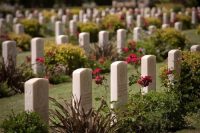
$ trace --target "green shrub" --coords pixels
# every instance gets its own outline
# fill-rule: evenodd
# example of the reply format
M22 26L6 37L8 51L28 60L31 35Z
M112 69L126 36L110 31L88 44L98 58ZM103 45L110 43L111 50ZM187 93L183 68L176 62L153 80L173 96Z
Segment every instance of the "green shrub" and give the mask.
M181 71L180 79L177 82L177 87L175 87L174 91L178 93L180 95L182 107L187 111L194 111L200 108L200 69L200 54L197 52L183 52L182 56Z
M169 28L165 29L157 30L153 35L148 38L147 38L142 41L138 42L138 46L144 48L146 53L147 54L151 54L156 55L158 61L162 61L167 58L168 51L170 51L172 49L183 49L185 48L187 44L187 40L185 36L180 32L172 28Z
M137 94L135 94L131 95L127 106L127 109L122 112L120 110L119 113L118 120L120 124L119 123L119 128L118 132L130 133L134 132L151 133L156 133L174 131L183 127L185 125L181 122L183 122L183 118L179 112L179 102L178 98L175 94L171 93L151 92L145 95Z
M14 33L10 33L9 36L10 39L16 41L17 47L18 47L23 51L29 51L30 49L30 44L31 36L30 36L27 34L21 34L19 35Z
M10 96L9 92L10 88L8 86L7 82L1 82L0 85L0 98L5 97L6 97Z
M5 133L48 133L48 129L46 124L44 124L44 123L36 113L24 112L21 113L16 115L14 114L10 115L9 118L4 120L1 126L1 127Z
M191 112L195 112L200 109L200 95L199 97L200 91L200 54L196 52L183 52L182 55L181 70L180 77L175 79L173 84L175 85L171 86L170 90L178 94L180 100L181 110L182 114L186 115L186 113ZM161 79L163 83L166 87L170 83L164 71L166 70L164 69L162 69L161 74Z
M44 10L43 9L42 14L47 22L49 22L52 16L57 16L57 14L56 13L49 10Z
M183 29L190 29L191 27L191 20L190 16L189 16L182 14L178 14L176 17L177 21L179 21L183 23Z
M195 113L189 113L184 117L186 122L187 122L188 126L192 128L199 129L200 129L200 110L199 110Z
M82 49L78 46L76 46L69 44L55 45L57 44L53 43L51 44L45 48L45 63L46 67L50 67L49 68L56 65L60 65L64 66L67 74L71 74L73 71L74 70L81 67L85 67L84 66L86 62L86 58L84 50Z
M102 29L108 30L110 33L113 33L117 31L118 30L116 29L125 28L125 24L121 21L119 16L117 15L107 15L102 21Z
M89 22L85 23L79 23L78 26L78 31L79 33L83 32L87 32L90 33L90 42L97 42L98 40L98 34L100 29L98 25L96 23L92 22Z
M151 17L147 18L145 18L145 25L147 29L149 27L147 26L153 25L157 27L158 28L160 28L162 24L161 20L157 18Z
M21 20L22 25L23 24L25 32L26 33L33 37L37 37L41 36L40 32L41 26L38 21L39 20L33 19L25 19Z
M0 63L0 84L4 86L3 87L2 89L4 90L0 95L3 96L7 96L5 95L4 94L4 92L8 92L8 94L6 95L12 95L16 93L23 93L24 91L24 83L29 79L34 77L34 73L33 75L31 67L29 64L25 63L21 64L21 65L16 67L13 62L13 61L10 60L7 65L3 62L3 58L2 61ZM9 90L5 90L6 88ZM7 86L5 84L6 82Z

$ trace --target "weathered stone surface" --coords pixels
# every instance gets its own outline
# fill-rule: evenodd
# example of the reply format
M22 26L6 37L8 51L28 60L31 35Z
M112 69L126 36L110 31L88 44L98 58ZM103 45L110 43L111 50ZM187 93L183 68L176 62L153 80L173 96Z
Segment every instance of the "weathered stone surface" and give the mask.
M26 82L25 83L24 88L25 86L25 111L29 111L38 113L45 122L48 123L49 119L49 112L48 114L49 106L48 98L49 96L48 92L49 90L49 84L47 79L38 78L35 78L31 79Z
M121 106L121 105L125 105L127 102L128 98L127 79L127 64L125 62L121 61L117 61L111 64L111 102L115 102L111 104L111 108L115 108Z
M75 99L76 100L80 101L80 103L81 107L85 110L83 111L89 111L92 107L92 71L90 69L86 68L82 68L75 70L73 73L73 79L72 84L73 82L73 88L72 92L73 96Z
M41 63L37 62L37 59L40 58L44 58L44 40L41 38L33 38L31 41L31 60L33 72L36 74L40 74L42 73L44 69L44 65Z
M4 41L2 44L2 56L4 60L4 62L7 66L10 62L11 60L15 65L16 63L17 53L16 42L14 41Z
M118 53L121 53L123 48L125 47L126 39L126 30L124 29L121 29L117 30L117 47Z
M141 76L151 76L152 80L152 83L149 84L149 86L145 87L142 88L142 92L143 94L147 93L152 90L156 90L156 56L152 55L146 55L142 57L141 62Z

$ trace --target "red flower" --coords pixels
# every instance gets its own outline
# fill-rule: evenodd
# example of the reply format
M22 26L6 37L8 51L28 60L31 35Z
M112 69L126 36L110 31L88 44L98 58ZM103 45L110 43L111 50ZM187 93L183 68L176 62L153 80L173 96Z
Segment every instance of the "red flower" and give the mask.
M122 51L126 53L129 52L129 48L125 47L127 48L123 48Z
M45 59L44 61L44 57L38 57L37 59L36 57L36 62L40 63L44 63Z
M95 75L99 75L101 73L102 69L98 68L97 68L91 72L93 73L91 74Z
M144 49L140 48L139 47L138 52L142 53L144 51L142 50Z
M138 57L136 56L138 55L131 53L133 54L131 54L126 58L126 62L129 63L136 63L137 64L140 60L142 58Z
M94 78L96 79L94 79L96 84L98 85L103 83L104 77L103 76L99 76L99 75Z
M136 82L139 84L143 87L145 87L149 85L149 83L152 83L152 80L151 76L141 76L139 80Z
M167 75L173 74L173 70L167 69L165 71L166 76Z

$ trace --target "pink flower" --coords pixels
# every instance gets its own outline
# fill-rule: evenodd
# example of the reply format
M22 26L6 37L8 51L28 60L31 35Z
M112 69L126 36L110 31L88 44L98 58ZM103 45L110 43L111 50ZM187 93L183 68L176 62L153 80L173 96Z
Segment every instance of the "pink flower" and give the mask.
M165 71L166 76L167 75L173 74L173 70L167 69Z
M139 47L138 52L142 53L144 51L142 50L144 49L140 48Z
M129 52L129 48L125 47L127 48L123 48L122 51L126 53Z
M91 74L95 75L99 75L101 73L102 69L98 68L97 68L91 72L93 73Z
M149 83L152 83L152 80L151 76L141 76L139 80L136 82L139 84L143 87L145 87L149 85Z
M140 57L137 57L137 55L132 53L133 54L131 54L126 58L126 62L129 63L133 63L137 64L141 59Z
M96 84L98 85L103 83L104 77L103 76L99 76L99 75L94 78L96 79L94 79Z
M37 59L36 57L36 62L41 63L43 64L45 60L44 61L44 57L38 57Z

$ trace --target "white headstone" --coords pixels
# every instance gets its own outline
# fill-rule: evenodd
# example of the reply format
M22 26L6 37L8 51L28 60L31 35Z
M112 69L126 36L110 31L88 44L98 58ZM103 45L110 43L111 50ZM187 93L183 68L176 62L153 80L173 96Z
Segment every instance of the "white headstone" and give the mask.
M167 13L163 13L163 24L168 24L169 22L168 21L168 17Z
M79 12L79 21L82 22L83 22L83 18L84 12L85 11L81 10Z
M44 64L38 62L37 59L39 58L43 58L44 60L44 40L41 38L33 38L31 41L31 60L33 72L36 74L40 74L42 73L44 68Z
M79 20L79 18L77 14L73 15L73 20L76 22L80 21Z
M175 50L170 50L168 53L168 69L170 70L174 70L177 76L180 76L181 68L181 62L182 54L180 50L173 49Z
M108 46L109 40L109 35L108 31L100 31L99 34L99 47L103 48L107 46Z
M142 27L143 25L143 17L141 15L137 15L137 25L136 23L137 27Z
M1 18L0 19L0 32L1 34L5 32L5 27L6 29L5 25L6 25L5 19Z
M39 22L41 25L45 24L45 20L44 16L40 15L39 18Z
M51 16L51 23L54 24L55 23L57 18L55 17L57 16Z
M70 35L72 36L76 36L77 34L77 25L76 21L72 20L71 20L69 24Z
M62 23L65 24L68 22L68 16L67 15L63 15L62 18Z
M61 21L56 21L55 26L55 35L56 37L63 34L63 25Z
M183 26L182 22L177 22L174 24L174 28L179 31L181 31Z
M4 60L4 62L6 65L10 65L8 64L12 62L10 62L11 60L14 64L15 66L16 63L17 53L16 42L14 41L4 41L2 44L2 56Z
M148 28L149 32L150 35L156 32L157 29L156 26L152 25L151 24Z
M6 17L6 22L10 24L14 23L13 22L13 16L11 14L7 14Z
M142 92L143 94L147 93L152 90L156 90L156 56L152 55L146 55L142 57L141 62L141 76L150 76L152 80L152 84L151 82L148 86L142 88Z
M23 34L24 32L24 26L21 24L19 23L15 25L15 29L14 29L16 34Z
M170 15L170 22L173 23L175 22L176 17L176 13L175 12L171 12Z
M48 100L49 96L49 84L47 79L38 78L34 78L25 82L24 89L25 87L25 111L29 111L38 113L44 121L45 122L48 124L49 120L49 104Z
M133 25L133 18L130 14L128 17L127 15L126 22L127 24L127 28L131 28Z
M13 24L17 24L19 21L19 19L15 17L13 20Z
M190 49L191 52L200 52L200 45L193 45Z
M192 21L191 22L192 24L196 24L197 23L196 12L194 9L192 12Z
M123 48L125 47L126 39L126 30L124 29L118 29L117 32L117 45L118 53L121 53Z
M56 37L56 44L61 45L59 44L64 44L68 43L68 39L69 40L67 35L60 35Z
M72 82L73 84L73 88L72 92L73 96L76 101L80 101L80 104L82 108L83 108L85 112L89 111L92 107L92 71L90 69L86 68L82 68L75 70L73 73L73 78L72 76L73 80Z
M135 27L133 33L134 31L133 35L134 33L133 38L135 42L136 40L136 42L140 40L142 37L142 29L139 27Z
M90 43L90 34L86 32L83 32L79 34L79 45L82 47L88 47Z
M170 27L169 24L162 24L162 29L165 29Z
M111 102L115 102L112 104L111 103L111 108L116 108L118 107L126 104L128 100L128 87L127 82L128 84L127 77L127 64L125 62L121 61L117 61L111 64L111 88L110 86L111 90Z

